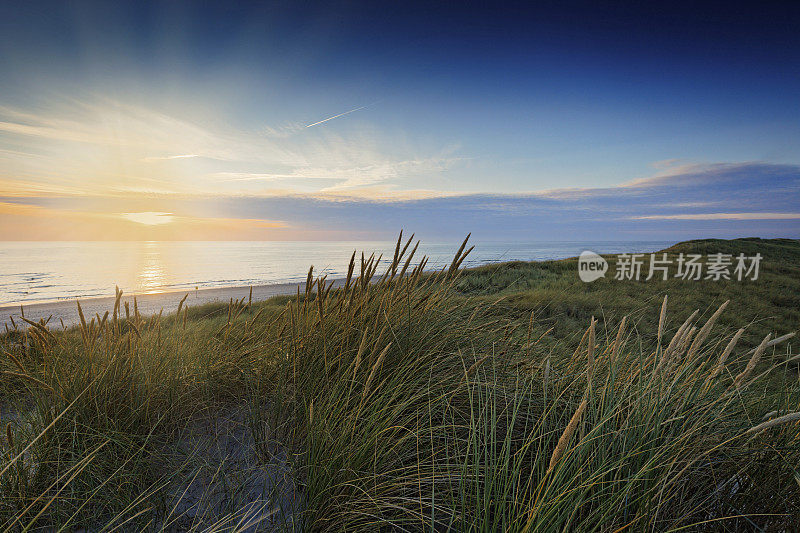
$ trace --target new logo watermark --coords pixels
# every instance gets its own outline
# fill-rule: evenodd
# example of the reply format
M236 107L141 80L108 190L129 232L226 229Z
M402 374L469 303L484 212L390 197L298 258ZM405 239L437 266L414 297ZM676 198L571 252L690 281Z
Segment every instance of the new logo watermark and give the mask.
M583 251L579 257L579 275L581 280L585 282L591 282L605 276L608 269L608 264L606 260L597 253L590 251Z
M703 255L680 253L671 258L667 253L651 254L636 253L632 254L624 253L615 256L615 280L631 280L635 281L657 279L666 280L672 278L687 280L708 280L712 281L731 280L743 281L748 279L754 281L758 279L762 256L758 253L753 256L725 254L719 253ZM595 252L585 250L579 257L578 265L580 279L585 282L591 282L605 276L609 266L608 261Z

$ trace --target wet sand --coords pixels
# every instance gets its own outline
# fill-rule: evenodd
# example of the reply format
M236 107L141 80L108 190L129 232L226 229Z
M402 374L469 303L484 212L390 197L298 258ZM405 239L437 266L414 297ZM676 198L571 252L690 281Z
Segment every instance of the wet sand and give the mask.
M231 298L236 299L249 298L250 286L228 287L149 294L124 294L122 300L127 301L132 309L135 295L139 311L142 315L156 315L163 309L164 314L175 313L181 299L188 293L185 305L192 306L215 302L228 302ZM80 322L75 299L70 299L24 305L24 314L27 319L37 321L50 317L48 327L61 328L61 322L68 327L76 325ZM274 296L296 294L299 286L302 293L305 288L305 282L252 286L252 301L261 301ZM79 299L87 321L97 313L102 317L106 311L113 311L114 296ZM27 326L19 318L21 314L20 305L0 305L0 333L5 331L4 323L12 327L11 319L12 315L18 326ZM334 286L340 285L344 280L334 280Z

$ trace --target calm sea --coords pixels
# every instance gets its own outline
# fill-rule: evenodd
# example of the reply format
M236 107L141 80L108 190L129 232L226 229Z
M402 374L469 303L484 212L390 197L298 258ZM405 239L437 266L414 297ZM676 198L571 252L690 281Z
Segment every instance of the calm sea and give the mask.
M331 279L345 276L350 255L355 250L391 256L394 246L393 242L196 242L0 242L0 305L72 298L114 295L115 284L128 293L155 293L188 289L280 283L304 280L311 264L317 273L327 273ZM501 261L554 259L578 256L584 249L600 253L651 252L670 246L671 242L628 242L574 242L478 243L464 265L469 266ZM417 255L429 255L431 268L447 264L461 243L422 244Z

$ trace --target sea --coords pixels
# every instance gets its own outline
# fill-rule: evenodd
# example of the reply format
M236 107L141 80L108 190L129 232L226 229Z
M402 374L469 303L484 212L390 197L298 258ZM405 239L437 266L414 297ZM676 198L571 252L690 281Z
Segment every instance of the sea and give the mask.
M311 242L239 241L41 242L7 242L0 242L0 306L115 295L115 286L130 294L141 294L212 288L296 282L305 280L309 269L313 264L315 275L327 274L329 279L345 277L352 251L389 258L393 255L395 242L370 241L366 242L342 241ZM463 264L467 267L514 260L529 261L575 257L586 249L603 254L653 252L670 246L673 242L655 241L576 242L478 242ZM429 256L428 270L448 265L461 243L455 242L421 244L415 257Z

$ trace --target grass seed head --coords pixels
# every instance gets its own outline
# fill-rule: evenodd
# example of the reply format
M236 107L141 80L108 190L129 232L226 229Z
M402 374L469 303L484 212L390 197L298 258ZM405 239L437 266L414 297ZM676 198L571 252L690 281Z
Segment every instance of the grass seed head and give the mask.
M571 438L575 431L588 404L588 398L586 396L574 413L564 431L559 439L556 447L552 453L547 471L547 475L551 473L563 455L568 445Z

